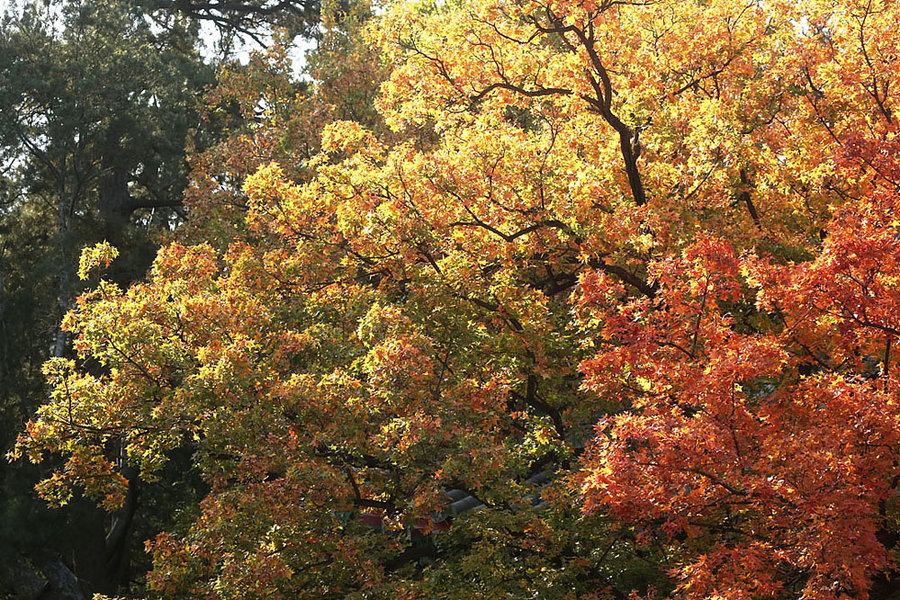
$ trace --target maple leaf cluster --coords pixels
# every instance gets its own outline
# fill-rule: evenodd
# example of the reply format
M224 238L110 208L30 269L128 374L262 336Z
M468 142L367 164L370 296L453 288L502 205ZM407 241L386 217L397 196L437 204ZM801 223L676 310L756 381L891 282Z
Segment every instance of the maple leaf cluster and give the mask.
M81 363L58 358L46 366L53 394L20 438L17 451L37 460L48 451L66 456L65 466L39 487L47 498L64 503L75 485L113 507L128 485L114 461L122 455L148 480L158 476L173 451L187 447L209 490L192 524L153 539L150 588L170 597L442 597L467 592L479 597L623 598L629 595L705 598L884 598L896 573L900 444L900 377L896 360L900 315L900 167L892 85L900 75L899 7L887 0L833 2L480 0L462 3L399 2L363 27L366 36L334 38L316 64L318 80L309 96L291 93L279 49L257 58L255 74L227 74L223 93L256 116L255 125L195 160L191 228L161 250L146 281L124 290L102 280L65 319ZM341 110L340 98L373 99L376 112ZM84 271L113 258L103 246L85 254ZM453 510L458 491L480 510Z

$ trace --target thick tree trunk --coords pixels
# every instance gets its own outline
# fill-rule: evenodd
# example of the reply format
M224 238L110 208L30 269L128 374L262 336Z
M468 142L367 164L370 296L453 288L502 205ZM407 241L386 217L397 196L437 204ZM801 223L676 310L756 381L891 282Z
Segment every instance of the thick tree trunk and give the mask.
M67 190L65 177L62 177L59 184L58 213L58 228L59 262L57 276L57 300L60 320L68 312L70 299L72 278L74 268L73 261L73 254L72 225L77 194L77 183L73 184L73 190ZM52 357L60 357L64 356L68 335L58 323L52 353ZM65 174L65 166L61 171Z
M123 236L124 230L127 225L129 216L134 210L132 197L128 188L130 175L127 171L104 160L104 174L99 191L99 211L104 223L104 234L106 241L116 246L120 246Z
M100 183L98 208L105 227L104 233L106 241L118 247L124 237L124 233L130 222L131 215L138 209L147 208L180 207L181 197L165 198L150 198L146 197L136 198L131 192L130 185L133 181L133 176L128 166L116 163L115 157L121 153L121 141L110 134L107 153L102 162L103 175Z
M105 540L105 561L106 581L109 588L109 593L114 593L121 586L127 582L130 563L130 542L134 519L138 507L139 489L139 479L136 469L128 468L124 474L129 480L129 484L125 502L122 508L115 513Z
M5 313L5 294L3 274L3 266L0 262L0 384L1 386L5 376L5 368L8 356L7 335Z

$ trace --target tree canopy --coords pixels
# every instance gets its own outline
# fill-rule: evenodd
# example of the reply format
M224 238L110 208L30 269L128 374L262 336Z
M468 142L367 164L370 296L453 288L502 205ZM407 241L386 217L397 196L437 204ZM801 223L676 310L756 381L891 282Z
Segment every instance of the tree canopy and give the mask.
M15 453L37 461L50 452L66 462L38 487L50 502L66 503L76 487L112 510L126 498L125 462L151 482L174 456L187 452L209 490L191 515L147 543L153 555L149 594L175 598L524 598L890 598L899 531L900 383L895 356L900 324L900 169L892 84L900 74L899 8L890 0L700 1L478 0L474 2L396 2L374 18L326 20L308 95L292 84L277 46L221 89L250 120L223 143L194 158L187 206L198 219L160 250L146 280L123 287L101 275L117 253L108 243L84 251L79 275L95 283L63 321L77 355L52 359L44 367L52 395L21 435Z

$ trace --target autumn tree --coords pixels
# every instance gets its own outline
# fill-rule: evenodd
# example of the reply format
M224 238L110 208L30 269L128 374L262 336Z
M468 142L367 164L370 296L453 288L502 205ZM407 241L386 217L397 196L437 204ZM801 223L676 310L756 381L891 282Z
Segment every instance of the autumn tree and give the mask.
M53 396L20 438L17 452L37 461L47 452L65 456L66 466L39 486L46 499L64 504L77 486L109 508L120 504L127 485L109 450L121 444L143 478L153 479L174 452L188 452L210 489L193 520L154 539L150 588L164 597L539 597L830 598L888 598L898 540L898 388L892 353L899 330L896 132L891 89L898 65L894 4L664 0L658 2L482 1L469 3L397 3L375 21L367 35L390 71L376 104L385 125L335 120L307 150L291 128L297 103L277 119L280 94L240 106L268 111L244 147L264 147L259 164L204 161L195 175L194 210L216 235L199 244L202 227L161 250L146 281L125 289L101 278L65 319L80 357L104 368L90 371L64 358L45 365ZM80 275L94 278L116 255L103 244L83 254ZM223 218L216 202L224 194L241 202Z

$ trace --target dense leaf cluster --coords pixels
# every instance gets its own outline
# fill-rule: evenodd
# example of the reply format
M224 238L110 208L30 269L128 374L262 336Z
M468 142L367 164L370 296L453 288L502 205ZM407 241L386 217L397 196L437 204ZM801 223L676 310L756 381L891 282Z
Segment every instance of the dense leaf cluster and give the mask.
M307 90L294 85L283 45L253 58L249 69L226 71L214 102L239 125L226 140L194 156L186 200L194 220L160 251L146 279L125 287L101 275L116 252L105 244L83 254L81 276L100 278L64 319L76 353L44 365L52 393L20 438L15 452L36 461L51 453L66 462L38 486L45 499L66 504L77 486L111 510L128 498L127 464L145 481L165 480L170 461L188 456L206 488L194 512L148 543L154 562L148 593L171 598L626 598L888 598L897 567L900 389L895 347L900 330L900 194L892 84L900 74L897 6L890 2L835 2L480 0L473 2L397 2L374 19L363 9L325 19Z

